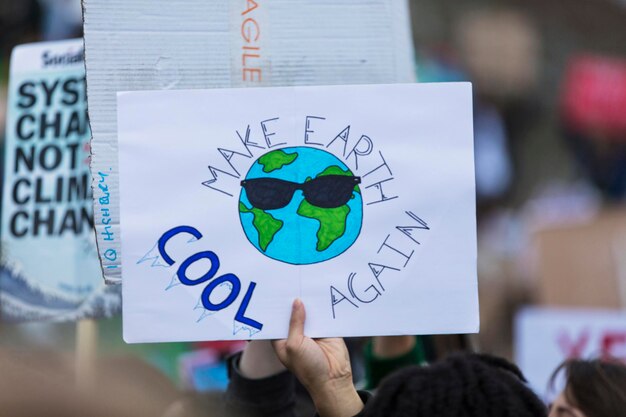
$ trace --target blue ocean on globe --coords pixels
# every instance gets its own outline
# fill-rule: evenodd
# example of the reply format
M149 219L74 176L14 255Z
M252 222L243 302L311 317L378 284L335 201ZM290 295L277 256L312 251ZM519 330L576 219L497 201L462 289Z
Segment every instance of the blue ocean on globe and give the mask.
M311 264L326 261L343 253L356 241L361 229L363 213L362 197L358 185L352 190L352 195L346 204L337 208L324 208L313 206L306 201L301 190L296 190L287 206L281 208L264 210L256 208L251 204L243 187L240 194L239 207L241 224L247 238L261 253L273 259L291 264ZM320 149L307 147L289 147L270 151L258 158L248 171L246 180L261 178L274 178L302 184L306 181L325 175L354 175L340 159L330 153Z

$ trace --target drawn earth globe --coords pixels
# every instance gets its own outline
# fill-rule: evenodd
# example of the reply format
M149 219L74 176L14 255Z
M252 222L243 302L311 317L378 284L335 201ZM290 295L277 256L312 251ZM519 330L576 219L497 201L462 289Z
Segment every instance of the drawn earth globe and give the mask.
M361 229L363 213L362 195L359 186L355 185L347 203L338 207L326 208L313 205L305 199L302 190L296 190L286 206L274 209L264 209L256 207L249 200L246 190L242 187L239 200L239 211L242 228L249 242L264 255L276 260L292 264L311 264L325 261L344 253L357 239ZM343 175L353 177L353 172L339 159L330 153L320 149L307 147L289 147L271 151L261 156L253 163L246 176L246 180L261 178L272 178L302 184L313 179L329 175Z

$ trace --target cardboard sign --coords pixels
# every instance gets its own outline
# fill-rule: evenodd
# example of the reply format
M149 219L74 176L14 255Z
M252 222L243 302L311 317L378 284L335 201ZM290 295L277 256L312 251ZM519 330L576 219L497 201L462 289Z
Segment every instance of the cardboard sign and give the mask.
M127 342L260 338L285 338L292 300L300 296L308 310L307 334L314 337L400 334L469 333L478 331L475 208L471 86L465 83L130 92L118 94L123 265L124 337ZM107 171L96 172L96 182L106 184L109 177Z
M566 224L541 227L533 235L537 255L538 299L544 305L566 307L609 308L617 309L626 307L626 240L626 210L617 206L600 211L596 216ZM560 212L560 218L566 217Z
M540 395L549 400L556 394L550 391L548 386L551 375L562 362L570 358L588 359L607 356L626 361L626 312L618 310L527 308L518 314L515 321L515 359L534 390Z
M5 152L5 164L2 212L2 262L0 266L0 309L3 320L43 319L66 320L114 314L121 304L118 291L104 288L94 240L91 183L89 164L89 143L90 133L87 119L85 89L85 78L82 39L24 45L14 49L11 60Z
M295 0L287 2L265 2L246 0L134 0L130 1L84 0L84 25L90 120L93 133L92 149L93 153L92 172L107 172L106 191L94 190L95 218L98 246L107 282L120 283L122 254L120 249L118 153L115 94L119 91L256 86L352 84L408 82L415 81L414 59L407 0L373 0L363 4L356 4L351 0L337 0L330 2Z

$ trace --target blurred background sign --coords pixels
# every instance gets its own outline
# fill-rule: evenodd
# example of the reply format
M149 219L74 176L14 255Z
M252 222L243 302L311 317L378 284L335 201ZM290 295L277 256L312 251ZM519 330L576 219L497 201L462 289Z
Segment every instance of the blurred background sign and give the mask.
M538 277L538 299L541 304L554 306L571 307L626 308L626 211L613 209L602 211L591 218L569 224L543 228L534 234L538 256L537 271Z
M626 362L626 312L617 310L590 309L525 308L519 312L515 321L515 360L537 394L547 399L551 398L561 387L556 386L554 391L548 386L553 371L566 359L587 359L597 357L610 357ZM560 379L555 384L560 384Z
M14 49L11 60L6 131L6 145L2 216L2 261L0 265L0 313L4 320L73 320L85 317L110 316L119 309L120 301L117 292L104 286L95 247L89 165L89 129L86 108L84 65L82 39L22 45Z

